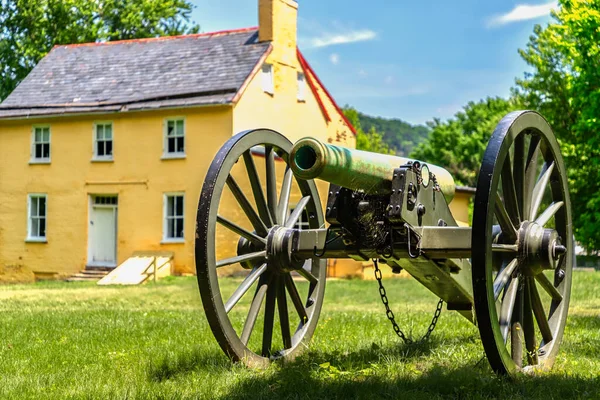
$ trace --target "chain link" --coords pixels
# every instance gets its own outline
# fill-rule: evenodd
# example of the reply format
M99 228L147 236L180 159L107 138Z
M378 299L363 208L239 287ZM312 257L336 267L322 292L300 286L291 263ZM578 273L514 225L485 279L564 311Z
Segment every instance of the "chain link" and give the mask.
M377 259L373 259L375 277L379 285L379 293L386 310L386 315L392 325L394 332L407 344L421 344L428 340L430 336L435 329L437 323L442 310L443 302L441 298L438 303L431 322L427 330L427 331L421 339L415 342L412 338L407 337L396 322L394 314L389 306L389 300L387 297L386 291L382 283L382 274L379 268Z

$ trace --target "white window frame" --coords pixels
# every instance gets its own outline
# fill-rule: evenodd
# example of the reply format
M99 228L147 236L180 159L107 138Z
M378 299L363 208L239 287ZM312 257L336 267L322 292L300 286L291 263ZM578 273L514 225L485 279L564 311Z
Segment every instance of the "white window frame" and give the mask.
M112 121L96 121L93 125L93 141L92 139L93 146L93 150L92 148L93 154L92 161L107 162L114 161L114 125ZM97 134L98 126L102 126L106 127L106 126L110 125L111 129L112 155L107 155L101 156L97 154L97 148L98 138ZM107 141L104 138L103 141Z
M264 92L274 96L274 69L272 64L266 63L262 65L261 70L262 87Z
M163 236L162 243L185 243L185 192L168 192L163 194ZM176 215L174 216L168 216L168 198L178 196L182 197L183 203L183 214L181 217ZM183 237L168 237L168 226L170 219L181 218L183 219Z
M48 221L48 198L47 194L41 193L29 193L27 199L27 235L26 242L30 242L47 243ZM43 216L39 215L39 204L38 207L38 215L32 217L32 203L34 199L39 199L43 198L45 202L45 212ZM32 235L33 229L33 218L41 219L43 218L45 222L44 236L39 235L35 236ZM39 225L38 230L39 232Z
M30 164L49 164L51 161L52 148L51 141L52 143L51 125L32 125L31 141L31 145ZM36 129L48 129L48 135L49 157L44 157L36 158L36 144L38 144L36 141ZM38 143L43 144L47 142L42 141Z
M186 157L186 150L187 145L186 134L186 117L169 117L164 120L163 125L163 159L180 159ZM184 145L184 151L182 152L174 151L176 152L168 152L168 142L169 138L168 133L168 126L171 121L175 124L175 137L183 137ZM180 121L183 123L183 135L177 136L176 127L178 121Z
M306 99L306 75L302 72L298 72L297 75L297 86L298 84L297 93L297 100L303 103Z

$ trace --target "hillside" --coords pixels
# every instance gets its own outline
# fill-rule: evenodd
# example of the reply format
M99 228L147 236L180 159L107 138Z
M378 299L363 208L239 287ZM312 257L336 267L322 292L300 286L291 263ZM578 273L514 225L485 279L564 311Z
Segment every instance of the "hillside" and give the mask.
M390 119L371 116L358 112L360 125L365 132L370 131L372 127L378 132L383 134L383 139L391 148L395 149L397 154L404 156L408 155L416 145L427 139L430 129L423 125L412 125L399 119Z

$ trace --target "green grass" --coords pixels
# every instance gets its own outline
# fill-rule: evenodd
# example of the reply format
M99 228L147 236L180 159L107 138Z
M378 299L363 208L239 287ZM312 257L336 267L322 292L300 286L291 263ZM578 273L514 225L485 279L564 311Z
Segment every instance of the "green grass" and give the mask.
M457 314L444 310L430 342L419 346L406 346L398 340L385 317L375 281L329 280L321 319L309 350L291 364L276 364L265 370L252 370L231 363L222 353L213 337L203 314L194 278L171 278L159 283L127 288L97 287L92 284L43 283L0 287L0 398L88 398L92 399L133 398L224 398L231 399L254 398L403 398L407 399L468 398L600 398L600 273L576 272L574 282L571 309L562 347L553 372L510 380L495 376L485 361L477 329ZM396 279L385 282L394 311L401 326L419 336L429 322L437 299L411 279ZM230 280L231 287L240 280Z

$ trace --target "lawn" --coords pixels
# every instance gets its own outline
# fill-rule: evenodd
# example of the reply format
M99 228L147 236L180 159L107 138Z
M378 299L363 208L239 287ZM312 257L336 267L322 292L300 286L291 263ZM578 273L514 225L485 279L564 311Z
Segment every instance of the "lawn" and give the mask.
M456 398L600 398L600 272L575 272L569 319L561 351L553 371L539 376L511 380L495 377L484 358L477 329L457 314L444 310L429 344L409 347L398 340L385 317L375 281L332 280L327 283L326 297L320 322L309 350L293 363L273 365L265 370L252 370L233 364L222 354L204 318L195 278L171 278L161 282L137 287L97 287L93 284L48 282L38 284L0 287L0 398L169 398L233 399L252 398L394 398L417 399ZM390 279L385 283L399 324L418 335L427 327L436 302L436 298L411 279ZM232 279L230 286L240 282Z

